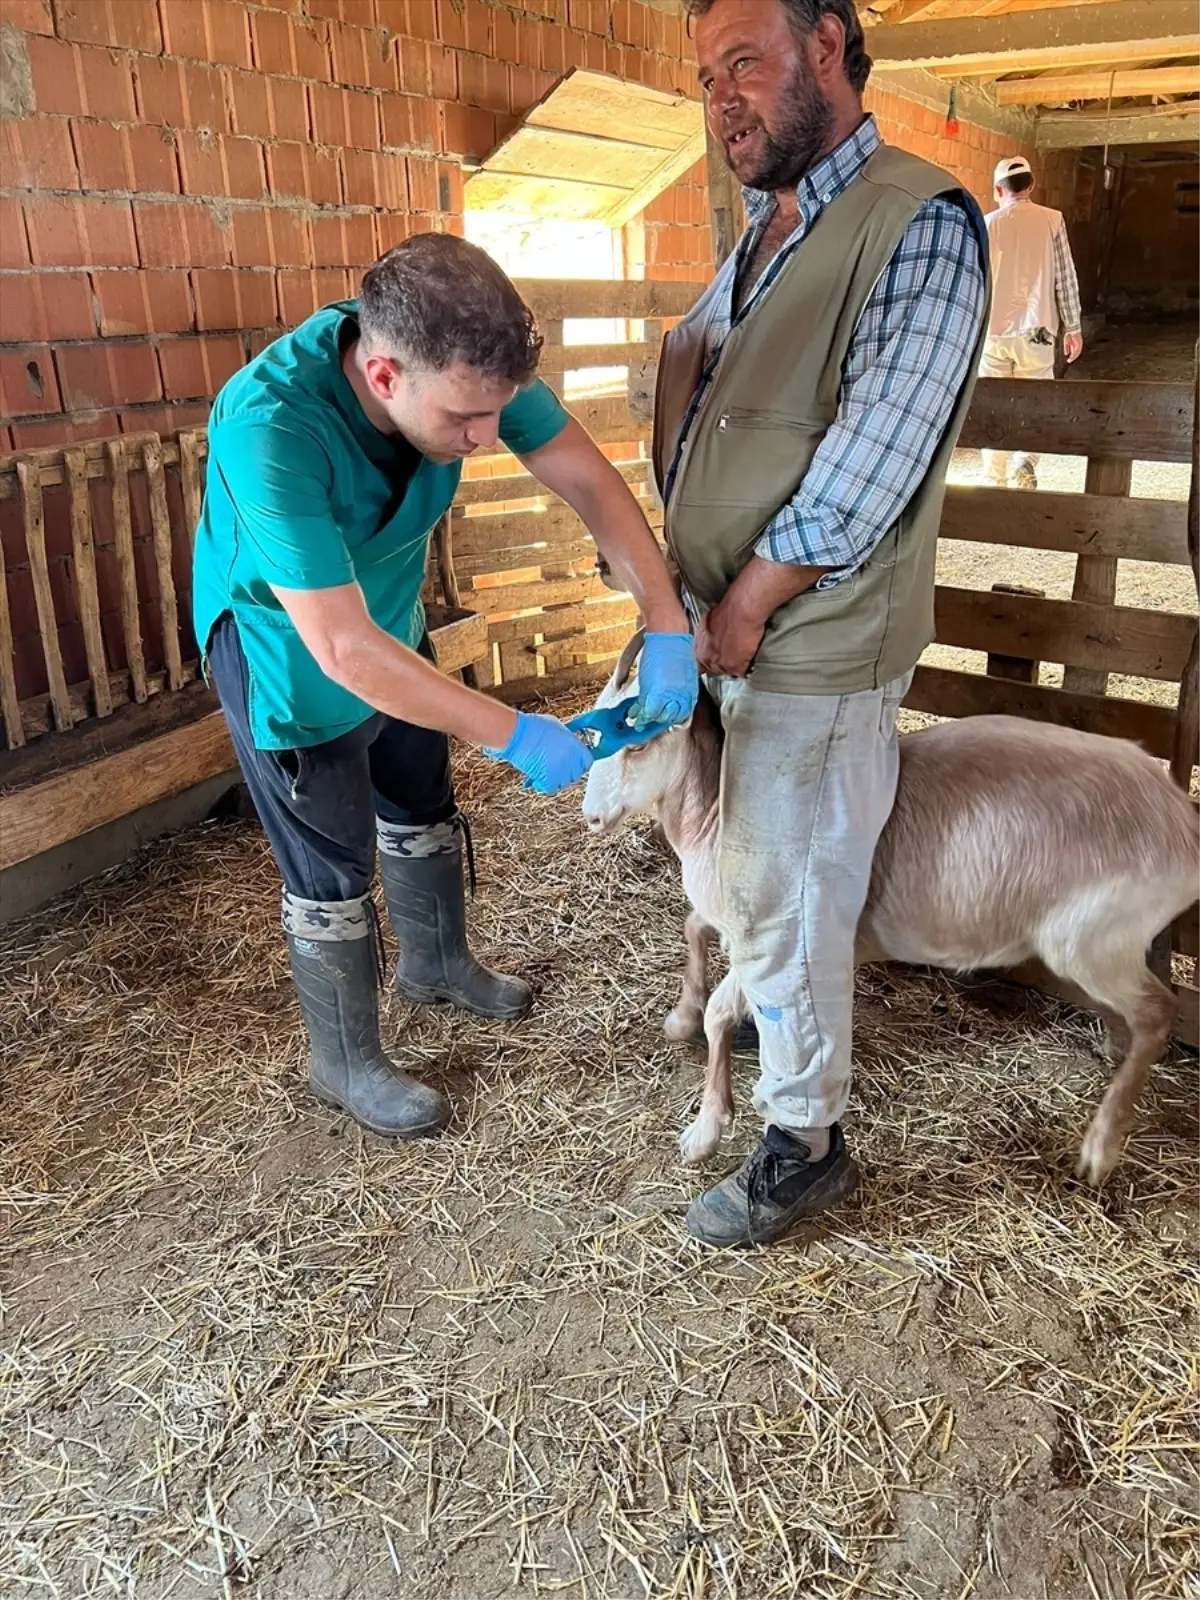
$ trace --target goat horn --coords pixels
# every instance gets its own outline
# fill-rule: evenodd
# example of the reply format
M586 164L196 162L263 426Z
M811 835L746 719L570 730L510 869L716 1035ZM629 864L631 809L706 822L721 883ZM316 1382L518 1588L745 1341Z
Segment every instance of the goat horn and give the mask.
M644 644L646 629L643 627L636 630L623 648L613 675L614 685L618 688L623 687L628 680L632 667Z

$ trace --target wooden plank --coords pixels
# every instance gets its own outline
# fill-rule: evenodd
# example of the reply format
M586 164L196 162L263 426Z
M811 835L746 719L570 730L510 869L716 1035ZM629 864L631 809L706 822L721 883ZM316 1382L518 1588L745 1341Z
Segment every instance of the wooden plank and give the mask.
M611 668L605 664L586 663L564 668L553 674L542 677L523 676L508 683L502 683L491 691L494 697L511 704L527 704L543 702L569 690L584 687L598 687L607 681Z
M1173 950L1179 954L1195 959L1200 958L1200 907L1194 905L1190 910L1177 920L1173 927Z
M1050 106L1065 100L1107 100L1111 94L1114 98L1158 94L1200 94L1200 64L1190 63L1176 66L1110 71L1051 72L1034 77L1002 80L993 86L998 105Z
M627 342L576 344L571 345L551 344L548 340L543 349L539 365L539 375L544 376L591 368L614 368L625 367L655 358L659 346L645 342ZM544 336L546 331L544 325L541 329Z
M1100 697L1068 693L1058 688L1020 684L921 663L917 668L905 706L911 710L951 718L988 714L1017 716L1135 741L1157 758L1169 757L1175 724L1174 708L1110 696Z
M564 179L619 188L627 192L637 189L679 148L676 140L664 147L650 139L639 141L613 135L612 130L605 135L527 123L515 129L482 163L481 173ZM703 115L697 103L696 132L703 136Z
M596 443L640 442L650 439L651 426L631 416L626 395L619 395L565 401L567 409L585 428Z
M147 677L141 631L128 474L129 464L125 442L119 439L107 441L112 477L112 496L115 536L115 551L119 573L123 632L130 675L132 695L135 702L144 703L148 694Z
M455 508L499 502L543 498L552 506L566 505L565 501L553 495L530 474L518 470L503 476L461 480L455 499ZM613 466L625 482L636 488L645 484L651 465L647 459L640 459ZM517 466L516 459L512 457L513 467Z
M498 587L468 591L463 600L473 609L488 615L529 610L540 607L578 602L608 593L599 577L582 577L549 582L515 583Z
M520 217L574 221L600 221L628 191L616 187L576 180L517 175L484 170L468 178L465 187L465 202L470 209L509 213Z
M102 634L89 494L82 451L73 448L65 451L64 459L69 491L69 512L72 538L74 587L91 683L93 708L98 717L111 715L112 704L108 686L108 670Z
M745 225L745 211L740 187L725 161L723 150L706 126L706 165L712 242L715 266L718 271L735 248L737 240Z
M635 601L627 598L618 599L610 597L584 602L580 602L533 614L496 621L488 621L488 639L496 643L523 641L530 643L539 635L551 642L564 640L593 628L636 622L639 612Z
M161 445L156 438L147 440L142 449L149 487L155 561L159 592L159 603L169 687L174 690L183 683L177 601L172 569L172 542Z
M1172 1037L1194 1049L1200 1048L1200 990L1193 984L1180 983L1172 986L1177 997L1178 1007L1175 1023L1172 1028Z
M196 429L180 433L178 444L181 486L184 505L186 529L189 543L189 551L194 550L195 537L202 509L203 489L203 476L200 464L202 435Z
M876 71L918 67L941 69L963 76L997 77L1006 73L1192 56L1200 52L1200 33L1192 0L1113 0L1101 6L1082 5L1023 14L1016 25L1011 17L976 17L898 24L888 22L870 30L869 50Z
M1038 683L1040 662L1019 656L1014 656L991 652L986 659L985 671L987 676L1003 678L1010 681L1034 685ZM1044 589L1007 583L998 583L991 585L991 592L1045 598Z
M1046 599L1041 600L940 585L935 592L937 642L942 644L1178 682L1190 648L1195 619L1178 613Z
M1108 605L1115 601L1118 565L1116 557L1088 554L1077 557L1071 598L1080 601ZM1088 459L1084 490L1091 495L1111 497L1126 502L1132 482L1132 460L1104 457ZM1068 666L1064 673L1063 687L1070 691L1103 695L1107 686L1107 673L1103 670Z
M1193 770L1200 755L1200 634L1194 634L1189 654L1181 679L1175 738L1171 756L1171 770L1174 781L1190 792ZM1194 582L1200 599L1200 340L1194 351L1194 406L1191 475L1187 505L1186 538Z
M1105 495L1046 492L1020 493L1004 488L952 485L947 487L939 538L1182 565L1187 564L1186 509L1182 502L1132 498L1116 501Z
M1113 117L1111 124L1106 117L1080 113L1045 115L1038 118L1034 142L1039 150L1079 149L1103 143L1106 138L1119 139L1122 145L1170 144L1185 143L1194 146L1200 138L1200 113L1179 111L1163 115L1157 108L1137 116Z
M708 285L702 282L690 283L608 280L571 280L518 278L513 280L518 292L539 318L599 319L677 317L686 314Z
M543 660L547 674L553 674L563 668L582 663L607 660L619 654L633 632L634 620L584 633L577 633L566 639L545 642L532 647L535 654Z
M66 476L62 461L62 446L22 452L20 458L36 466L42 489L65 486ZM79 446L84 452L88 480L107 478L108 473L107 440L95 440ZM15 498L20 492L16 469L18 457L10 456L0 457L0 499ZM178 465L179 452L177 443L168 439L161 444L164 466ZM157 434L142 432L123 436L126 447L135 453L146 438L157 438ZM201 430L196 430L200 437L201 456L207 455L207 437Z
M218 713L24 789L0 797L0 870L6 869L149 805L173 796L206 779L237 768L224 717Z
M671 93L584 69L571 69L526 117L526 124L534 126L566 127L578 132L607 135L615 129L637 130L639 137L668 145L682 141L693 131L696 116L703 113L699 103L680 93Z
M487 622L484 616L455 605L444 607L427 607L427 624L439 667L446 674L467 670L486 654L489 646Z
M56 729L50 694L30 696L21 701L22 720L27 739L35 739ZM136 700L128 670L109 672L109 694L114 711ZM90 718L91 683L68 684L67 692L75 725ZM146 679L146 699L152 699L168 689L165 671L149 672ZM183 666L183 684L185 688L197 678L199 669L197 662L185 662Z
M1059 383L1033 383L1019 380L983 378L979 380L959 442L960 447L1179 462L1190 460L1192 421L1191 385L1187 383L1143 383L1072 380Z
M44 505L40 477L36 467L28 461L18 460L17 465L18 480L21 487L25 544L34 590L41 642L46 668L54 725L60 732L73 726L74 718L64 673L46 551Z
M697 103L698 127L688 140L666 155L645 178L621 201L615 204L604 219L613 228L623 227L641 213L662 193L685 174L705 153L705 130L701 108Z
M543 510L468 517L454 516L452 523L456 556L480 556L517 548L530 549L559 540L577 537L583 524L575 512L564 503Z
M5 559L2 540L0 543L0 714L4 721L6 746L10 751L25 744L25 736L18 693L15 669L14 644L8 595Z

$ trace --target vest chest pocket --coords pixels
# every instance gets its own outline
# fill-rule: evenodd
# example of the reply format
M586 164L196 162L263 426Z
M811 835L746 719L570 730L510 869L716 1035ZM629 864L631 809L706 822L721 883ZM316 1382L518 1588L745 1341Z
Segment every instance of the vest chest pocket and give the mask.
M721 410L701 428L685 455L678 492L678 504L692 506L719 505L749 509L760 515L759 528L793 496L831 420L776 411L727 408Z

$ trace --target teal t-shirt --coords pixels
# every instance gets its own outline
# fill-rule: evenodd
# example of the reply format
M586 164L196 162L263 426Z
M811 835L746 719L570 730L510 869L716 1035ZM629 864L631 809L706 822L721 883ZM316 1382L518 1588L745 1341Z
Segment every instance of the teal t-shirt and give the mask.
M420 597L431 531L452 502L460 478L461 463L437 464L419 455L401 437L381 433L369 422L342 370L342 327L357 314L357 301L330 304L266 348L220 390L209 420L206 490L195 542L193 608L196 636L203 653L219 616L234 613L250 676L249 717L255 745L263 749L289 749L322 743L352 729L373 714L373 708L325 676L269 587L311 590L359 582L370 616L381 629L413 648L425 627ZM530 453L558 436L569 416L547 386L537 381L520 391L500 415L499 438L517 454Z

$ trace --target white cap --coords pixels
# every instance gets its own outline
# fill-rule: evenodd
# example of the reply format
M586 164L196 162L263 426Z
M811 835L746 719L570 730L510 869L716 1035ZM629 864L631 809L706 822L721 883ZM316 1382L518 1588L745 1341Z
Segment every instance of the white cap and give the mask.
M1021 173L1031 173L1030 163L1024 157L1014 157L1001 160L996 166L994 172L993 183L998 186L1005 179Z

